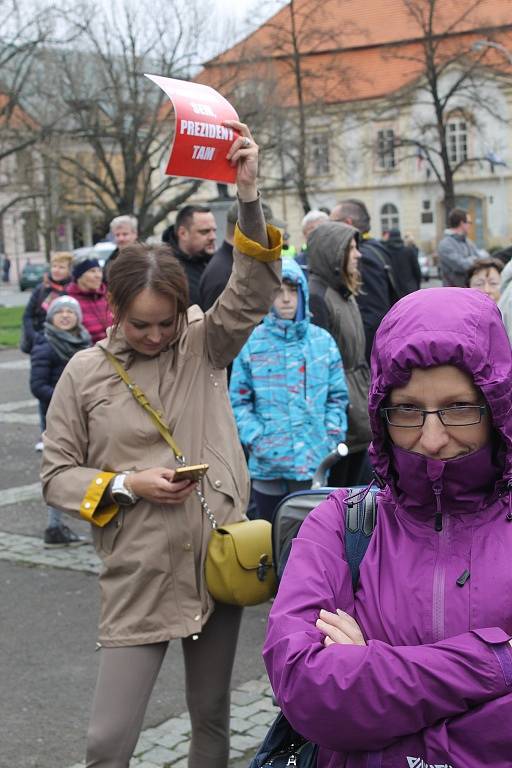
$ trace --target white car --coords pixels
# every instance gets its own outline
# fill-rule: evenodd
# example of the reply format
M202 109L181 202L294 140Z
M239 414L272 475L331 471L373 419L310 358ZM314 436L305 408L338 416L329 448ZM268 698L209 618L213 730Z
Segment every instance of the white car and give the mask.
M116 248L115 242L107 241L101 241L92 246L87 246L76 249L73 252L74 261L80 261L85 258L96 258L102 268L103 268L108 258Z

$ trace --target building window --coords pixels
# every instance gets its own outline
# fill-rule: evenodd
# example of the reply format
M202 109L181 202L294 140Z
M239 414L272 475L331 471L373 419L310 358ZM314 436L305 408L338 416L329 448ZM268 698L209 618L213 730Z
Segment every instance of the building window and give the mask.
M434 219L433 218L433 212L431 208L431 201L429 200L422 201L421 224L432 224Z
M461 118L457 118L449 121L446 127L446 136L448 156L450 163L457 164L468 160L468 129L466 120Z
M329 144L329 138L327 132L323 132L311 136L309 140L311 155L311 171L314 176L322 176L329 175L330 171Z
M393 204L389 203L382 206L380 214L381 232L383 233L392 229L399 229L399 215L397 207Z
M33 160L31 151L27 149L23 149L16 153L16 162L18 183L25 185L33 185L34 181L34 173Z
M24 243L24 250L27 252L39 251L38 224L38 217L36 211L27 211L22 214L23 237Z
M393 129L382 129L377 132L377 166L379 170L390 170L396 168L395 147L395 135Z

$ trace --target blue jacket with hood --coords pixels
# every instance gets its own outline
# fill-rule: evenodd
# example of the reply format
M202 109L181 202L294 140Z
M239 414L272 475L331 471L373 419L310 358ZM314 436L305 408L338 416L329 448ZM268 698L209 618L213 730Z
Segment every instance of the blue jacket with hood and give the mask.
M310 323L307 281L301 268L292 259L283 261L282 278L298 285L298 306L295 320L283 320L272 310L254 331L234 362L230 386L230 395L241 441L249 449L249 470L252 478L264 480L280 479L297 480L310 480L323 457L345 438L347 423L348 392L339 351L336 342L327 331Z

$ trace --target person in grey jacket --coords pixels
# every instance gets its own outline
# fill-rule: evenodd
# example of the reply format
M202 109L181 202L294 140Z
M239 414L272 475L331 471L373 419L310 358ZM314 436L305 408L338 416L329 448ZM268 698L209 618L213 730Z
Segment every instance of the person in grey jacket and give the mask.
M360 284L358 264L361 255L358 249L359 233L355 227L339 222L329 221L322 224L313 231L308 240L310 305L312 322L328 330L336 341L342 357L349 393L348 428L346 440L349 451L348 456L337 464L331 472L329 483L338 487L363 484L373 479L366 449L371 439L368 410L369 370L365 355L365 332L361 315L356 299Z
M501 273L501 295L498 304L509 339L512 344L512 260L510 260Z
M448 220L449 230L439 243L438 252L442 280L444 286L465 287L466 283L468 270L479 257L478 248L468 237L469 228L472 222L468 215L467 211L461 208L454 208L449 214Z

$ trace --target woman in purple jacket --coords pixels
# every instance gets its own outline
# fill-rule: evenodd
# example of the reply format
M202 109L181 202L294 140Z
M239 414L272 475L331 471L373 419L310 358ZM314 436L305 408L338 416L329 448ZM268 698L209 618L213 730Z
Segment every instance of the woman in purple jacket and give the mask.
M453 287L416 292L398 302L382 322L374 342L369 407L373 433L372 460L381 489L377 504L377 524L361 567L359 582L354 594L344 548L345 490L337 490L308 516L296 540L270 617L264 655L273 688L285 715L298 732L320 745L318 768L509 768L512 764L512 477L512 351L495 303L480 292Z

